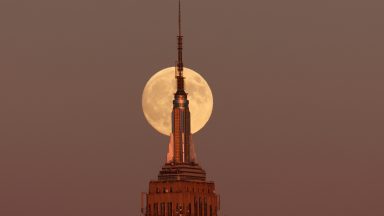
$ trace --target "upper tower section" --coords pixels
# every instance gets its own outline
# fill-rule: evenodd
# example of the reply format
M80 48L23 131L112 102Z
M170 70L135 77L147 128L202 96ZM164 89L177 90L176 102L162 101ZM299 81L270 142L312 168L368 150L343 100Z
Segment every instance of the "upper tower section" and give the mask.
M177 37L178 41L178 58L176 67L175 72L175 76L177 83L177 90L174 95L172 115L172 134L171 141L173 141L173 149L172 162L176 164L188 164L193 162L191 155L191 127L189 106L189 102L187 98L187 94L184 89L184 83L183 68L184 70L182 53L183 49L183 37L181 33L181 4L180 0L179 0L178 11L178 29L179 33Z
M181 28L181 0L179 0L178 11L178 34L177 38L178 50L178 56L176 68L177 68L176 71L177 69L175 76L177 80L177 90L176 94L180 95L184 95L186 94L184 90L184 80L183 71L184 67L183 60L183 38Z

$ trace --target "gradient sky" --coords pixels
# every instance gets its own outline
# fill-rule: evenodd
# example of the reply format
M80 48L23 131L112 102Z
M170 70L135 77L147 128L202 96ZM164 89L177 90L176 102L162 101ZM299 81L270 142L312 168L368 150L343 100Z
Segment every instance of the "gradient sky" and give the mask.
M222 200L222 214L228 216L341 216L384 216L384 41L384 2L377 0L325 0L321 1L291 0L230 1L226 0L184 0L185 65L201 73L210 84L214 94L214 112L208 125L194 137L199 163L208 171L208 178L215 181ZM0 5L0 215L9 216L132 216L140 214L140 193L147 190L149 179L155 179L166 157L168 138L155 132L146 122L141 109L141 94L147 80L158 70L173 65L176 58L176 12L177 4L175 0L65 0L1 0Z

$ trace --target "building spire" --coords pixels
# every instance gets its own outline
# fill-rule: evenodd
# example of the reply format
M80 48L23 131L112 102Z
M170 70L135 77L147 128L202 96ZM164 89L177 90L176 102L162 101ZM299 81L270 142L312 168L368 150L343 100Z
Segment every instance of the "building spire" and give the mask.
M183 38L181 30L181 0L179 0L179 5L178 10L179 8L178 17L178 34L177 38L178 42L178 51L177 70L176 78L177 80L177 91L181 93L184 92L184 86L183 67L184 69L183 60Z
M179 17L179 23L178 21L179 27L179 36L181 36L181 0L179 0L179 15L178 13Z

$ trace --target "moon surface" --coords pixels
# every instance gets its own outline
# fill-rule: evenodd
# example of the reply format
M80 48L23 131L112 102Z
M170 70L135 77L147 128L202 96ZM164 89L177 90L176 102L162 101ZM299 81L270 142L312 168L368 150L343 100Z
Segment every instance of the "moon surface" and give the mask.
M151 126L161 133L168 136L170 135L172 126L171 119L173 104L174 94L176 90L175 67L170 67L162 70L153 75L146 84L142 96L142 106L145 117ZM195 133L202 129L209 119L212 113L213 107L213 97L211 89L205 79L198 73L188 68L184 68L185 86L185 90L188 95L190 114L191 112L191 132Z

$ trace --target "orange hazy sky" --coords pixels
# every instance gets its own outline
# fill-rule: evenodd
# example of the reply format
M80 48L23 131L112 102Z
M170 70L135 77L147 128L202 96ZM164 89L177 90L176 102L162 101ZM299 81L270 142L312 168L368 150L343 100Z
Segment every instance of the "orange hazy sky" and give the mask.
M225 0L196 1L183 1L185 48L185 65L203 74L213 90L215 104L212 118L206 127L194 137L199 162L208 173L208 178L215 181L221 197L222 213L227 216L309 216L384 216L384 132L384 54L383 1L331 0L320 1L286 0L231 1ZM152 74L165 67L173 66L176 59L177 1L99 0L1 0L0 5L0 215L9 216L37 215L42 216L124 216L138 215L140 210L140 193L147 190L149 179L155 179L166 158L168 138L157 133L147 123L141 111L141 95L145 84Z

